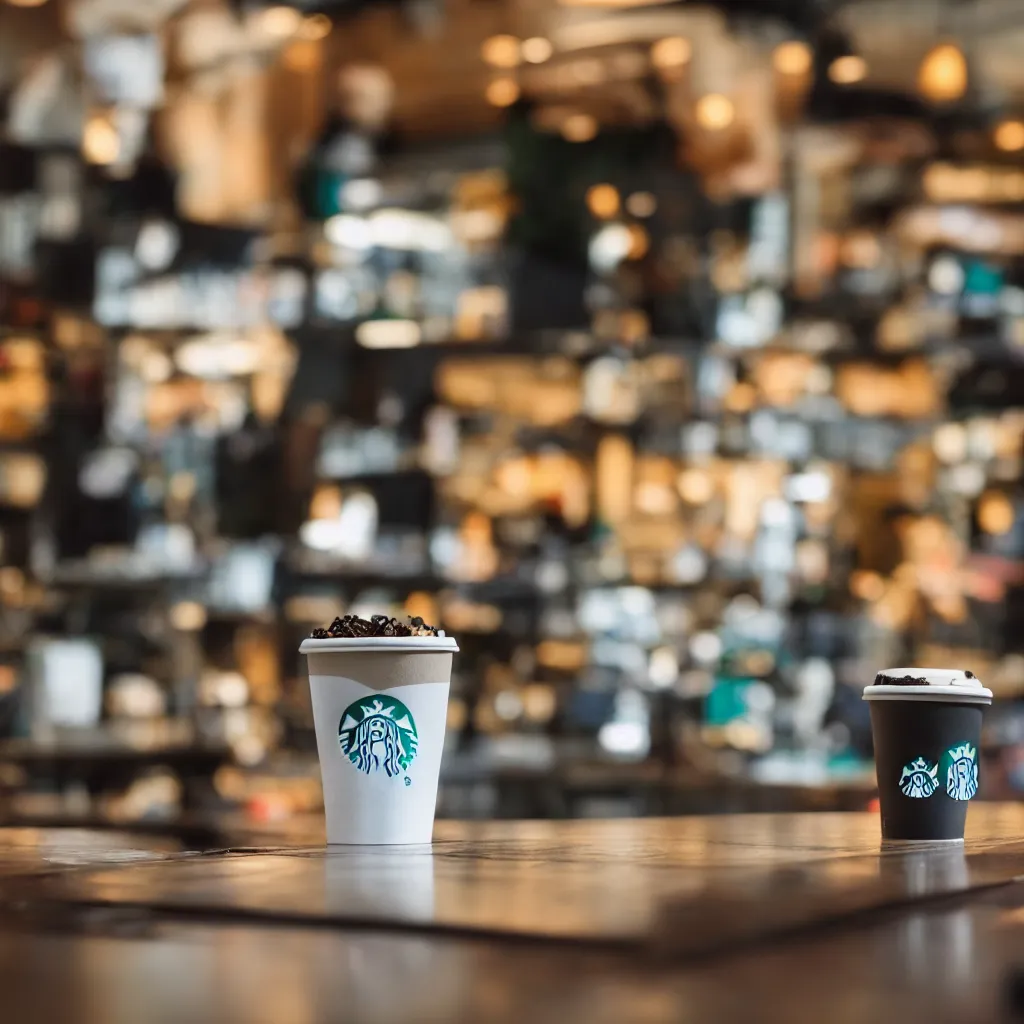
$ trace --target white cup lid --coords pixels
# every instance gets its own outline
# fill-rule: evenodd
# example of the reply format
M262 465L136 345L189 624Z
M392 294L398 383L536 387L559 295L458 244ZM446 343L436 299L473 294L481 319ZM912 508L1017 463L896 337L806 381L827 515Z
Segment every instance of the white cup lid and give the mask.
M412 636L408 637L366 637L348 638L304 639L299 649L302 654L317 653L371 651L395 653L444 652L456 653L460 650L454 638L449 636Z
M878 672L874 683L863 688L863 700L894 700L945 701L991 704L993 696L992 691L984 687L974 674L961 670L912 667L887 668Z

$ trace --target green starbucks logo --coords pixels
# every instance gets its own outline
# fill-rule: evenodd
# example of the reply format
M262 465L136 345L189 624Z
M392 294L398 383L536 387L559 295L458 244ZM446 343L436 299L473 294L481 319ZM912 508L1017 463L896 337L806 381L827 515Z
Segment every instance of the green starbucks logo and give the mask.
M905 796L916 799L921 799L929 797L938 789L938 765L928 761L923 757L918 757L903 767L898 787Z
M418 737L414 719L406 706L396 698L375 696L354 701L343 713L339 727L339 740L342 751L355 767L368 775L383 770L390 778L400 774L409 768L417 753Z
M946 790L951 799L964 801L969 800L975 796L978 790L978 778L977 749L969 743L965 743L949 748L944 757L947 764L946 777Z

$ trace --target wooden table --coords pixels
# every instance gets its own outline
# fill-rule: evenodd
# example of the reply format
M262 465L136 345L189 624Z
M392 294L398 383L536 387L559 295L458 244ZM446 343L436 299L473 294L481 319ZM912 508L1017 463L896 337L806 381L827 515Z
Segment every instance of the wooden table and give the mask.
M617 821L439 823L433 848L325 850L317 846L194 854L139 837L80 833L73 842L51 831L0 830L0 991L10 1020L129 1024L191 1020L265 1022L362 1021L713 1021L1010 1020L1015 999L1024 1017L1024 829L1024 806L979 804L971 809L966 845L880 850L877 818L866 814L764 815Z

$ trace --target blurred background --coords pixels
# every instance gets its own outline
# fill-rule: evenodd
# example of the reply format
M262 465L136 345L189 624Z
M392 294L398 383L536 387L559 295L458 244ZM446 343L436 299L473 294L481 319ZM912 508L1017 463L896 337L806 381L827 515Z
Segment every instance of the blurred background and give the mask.
M997 693L984 740L983 796L1004 798L1024 789L1024 519L1021 503L1024 376L1024 13L1016 0L728 0L666 4L641 0L357 0L266 5L243 0L0 0L0 819L289 830L316 821L321 799L301 638L342 612L419 615L459 638L439 813L465 817L542 817L868 807L875 796L869 729L860 691L879 667L912 664L970 668Z

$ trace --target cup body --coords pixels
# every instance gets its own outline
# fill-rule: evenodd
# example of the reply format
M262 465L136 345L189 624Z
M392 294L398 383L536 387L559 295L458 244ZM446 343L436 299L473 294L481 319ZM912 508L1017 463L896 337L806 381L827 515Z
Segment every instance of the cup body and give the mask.
M959 702L954 699L890 699L870 701L870 709L880 803L883 840L963 840L969 801L977 794L981 727L984 704L976 702Z
M323 788L328 844L364 845L429 844L431 840L445 730L454 641L445 637L306 640L299 650L307 655L312 705Z

